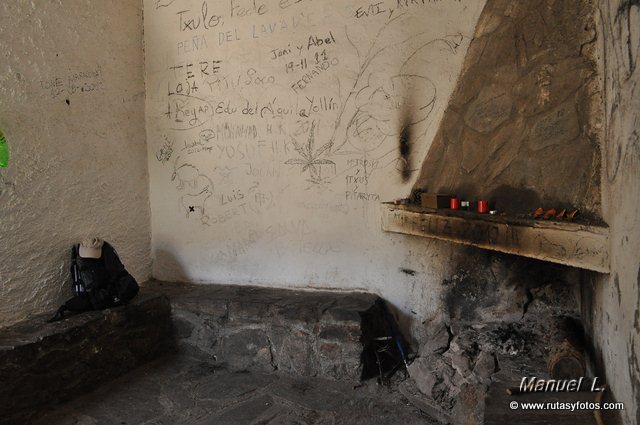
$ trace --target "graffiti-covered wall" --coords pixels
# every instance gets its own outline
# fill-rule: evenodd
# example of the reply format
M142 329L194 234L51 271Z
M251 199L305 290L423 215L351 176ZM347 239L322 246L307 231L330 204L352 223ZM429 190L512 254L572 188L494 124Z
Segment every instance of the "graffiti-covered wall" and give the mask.
M145 5L145 38L148 142L151 185L154 273L158 278L208 282L225 282L304 287L358 288L380 292L407 310L429 303L429 296L416 296L415 291L426 291L423 282L443 267L436 251L427 256L429 241L407 241L380 231L380 202L407 196L449 99L484 2L467 0L422 1L390 0L376 2L289 0L146 0Z

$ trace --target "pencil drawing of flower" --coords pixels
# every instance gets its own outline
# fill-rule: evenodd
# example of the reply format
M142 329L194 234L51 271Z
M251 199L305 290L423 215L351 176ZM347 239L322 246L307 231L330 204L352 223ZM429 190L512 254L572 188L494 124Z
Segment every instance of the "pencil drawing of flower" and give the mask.
M324 183L328 177L322 177L322 165L330 165L335 173L335 163L328 159L320 157L329 150L332 144L331 142L324 144L315 151L315 122L312 122L307 143L301 146L293 137L291 137L294 148L302 158L291 158L284 162L288 165L298 165L302 166L301 173L309 171L310 177L307 181L316 184Z

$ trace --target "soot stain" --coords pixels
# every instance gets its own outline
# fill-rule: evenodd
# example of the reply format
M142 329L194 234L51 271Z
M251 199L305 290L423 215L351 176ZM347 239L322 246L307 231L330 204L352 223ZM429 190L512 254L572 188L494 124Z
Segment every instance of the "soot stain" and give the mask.
M634 316L634 327L636 331L640 332L640 320L639 322L640 314L639 307L637 306L640 306L640 266L638 270L637 281L637 297L636 308Z
M407 182L411 175L411 168L410 164L411 158L411 127L405 124L402 129L400 133L399 142L399 147L400 155L402 160L400 172L401 176L403 182Z
M405 268L400 268L400 270L401 272L411 276L415 276L416 275L416 271L411 269Z

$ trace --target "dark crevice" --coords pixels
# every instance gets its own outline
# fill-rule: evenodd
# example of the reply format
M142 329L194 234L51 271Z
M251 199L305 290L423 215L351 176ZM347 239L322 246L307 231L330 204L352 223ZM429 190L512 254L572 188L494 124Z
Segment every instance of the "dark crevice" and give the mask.
M268 345L270 358L270 363L273 368L274 371L279 369L278 367L275 357L273 349L273 344L270 338L267 336Z
M451 330L450 326L445 324L445 327L447 331L448 337L447 345L442 350L438 350L435 352L441 355L448 351L449 350L454 336Z
M527 288L526 290L526 294L527 300L524 304L523 307L523 312L521 318L522 320L526 314L531 303L533 302L534 298L533 294L531 293L530 289Z
M411 350L410 346L400 331L396 320L384 301L378 298L373 306L361 313L361 341L363 348L360 359L362 366L361 380L365 380L377 377L381 384L388 383L390 378L399 370L405 370L409 359L407 357Z
M494 372L492 373L496 373L500 371L501 369L497 354L495 353L492 354L494 361Z

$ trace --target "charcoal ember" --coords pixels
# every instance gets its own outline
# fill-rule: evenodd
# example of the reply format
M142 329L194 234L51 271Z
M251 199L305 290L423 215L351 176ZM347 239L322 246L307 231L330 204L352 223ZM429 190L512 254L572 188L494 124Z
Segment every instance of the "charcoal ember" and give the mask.
M488 345L495 349L495 351L504 355L513 356L525 354L530 351L530 346L537 344L540 340L530 331L513 323L509 323L491 331L488 336Z
M456 373L450 368L441 368L437 377L436 382L432 390L432 397L436 403L446 410L450 410L456 405L456 398L460 391L460 387L453 381L456 381Z
M573 311L574 307L577 302L574 288L563 280L553 280L538 287L530 288L529 292L531 296L531 301L526 312L534 316L553 314L561 314Z

